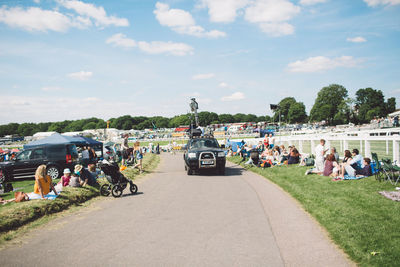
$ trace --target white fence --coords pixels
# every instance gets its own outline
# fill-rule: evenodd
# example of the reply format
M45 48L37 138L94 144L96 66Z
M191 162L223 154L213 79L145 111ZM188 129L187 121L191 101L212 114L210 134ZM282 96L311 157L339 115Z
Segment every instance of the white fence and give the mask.
M310 134L304 135L275 136L275 144L280 145L282 144L286 146L295 145L298 149L300 153L310 153L315 154L315 148L319 143L321 138L326 140L326 147L335 147L340 155L343 155L344 150L350 150L357 148L363 156L371 158L371 153L374 152L378 154L379 158L385 157L386 158L390 158L395 162L400 163L400 128L392 128L390 129L376 132L372 131L365 131L341 133ZM255 145L264 138L257 138L253 139L245 139L246 143L253 145Z

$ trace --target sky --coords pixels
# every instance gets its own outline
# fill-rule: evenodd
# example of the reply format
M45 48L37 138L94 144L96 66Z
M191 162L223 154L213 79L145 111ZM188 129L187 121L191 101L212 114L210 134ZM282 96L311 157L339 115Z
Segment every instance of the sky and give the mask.
M153 0L92 1L64 0L0 0L0 124L15 122L40 122L70 120L94 117L107 119L124 115L139 116L171 116L188 113L190 98L195 97L199 104L199 111L210 111L218 113L250 113L258 115L271 115L269 104L275 104L285 97L292 97L305 104L309 113L320 89L334 83L344 85L353 99L358 89L370 87L383 91L386 98L395 97L400 107L400 0Z

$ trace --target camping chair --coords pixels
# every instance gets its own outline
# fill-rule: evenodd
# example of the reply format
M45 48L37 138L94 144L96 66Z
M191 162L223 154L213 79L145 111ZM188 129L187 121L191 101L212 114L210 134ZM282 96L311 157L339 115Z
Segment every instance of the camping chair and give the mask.
M400 180L400 167L399 167L392 163L390 159L382 159L383 165L383 169L386 175L387 179L391 184L396 185Z
M374 171L375 179L379 181L380 182L385 179L383 178L385 177L383 172L382 165L380 162L376 153L371 153L373 161L375 162L375 169Z

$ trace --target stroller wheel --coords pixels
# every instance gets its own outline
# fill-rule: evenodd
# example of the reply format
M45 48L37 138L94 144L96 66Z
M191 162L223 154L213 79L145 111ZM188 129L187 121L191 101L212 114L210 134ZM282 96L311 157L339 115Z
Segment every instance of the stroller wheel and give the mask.
M115 185L112 187L112 191L111 191L113 196L116 197L120 197L122 194L122 190L120 186L119 185Z
M100 189L100 194L103 196L108 196L110 194L111 190L111 185L109 184L103 184Z
M130 183L130 190L132 194L136 194L138 189L137 185L131 182Z

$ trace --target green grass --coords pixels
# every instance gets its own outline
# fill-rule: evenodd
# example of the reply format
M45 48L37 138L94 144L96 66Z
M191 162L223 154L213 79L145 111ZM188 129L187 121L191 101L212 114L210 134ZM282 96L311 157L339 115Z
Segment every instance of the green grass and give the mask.
M265 177L278 185L300 202L306 211L310 213L328 232L333 241L347 253L351 259L361 266L399 266L400 260L400 203L389 200L380 195L378 191L394 191L394 186L388 183L380 183L372 177L354 181L345 181L333 182L330 178L317 175L304 175L306 167L288 166L282 166L265 169L253 167L248 169ZM233 157L228 159L236 164L240 162L240 157ZM379 252L374 257L370 252Z
M64 187L59 197L54 200L34 200L18 203L12 202L5 205L0 205L0 240L7 241L19 235L23 230L19 231L19 229L28 224L39 225L48 221L45 219L41 220L42 217L60 212L74 206L79 206L83 203L95 197L99 196L99 188L88 186L83 188L76 188ZM160 160L159 156L155 154L146 154L143 159L143 173L139 174L137 169L126 169L123 173L126 177L133 180L152 172L157 166ZM34 179L31 180L26 180L13 182L13 187L24 187L16 191L33 192ZM6 199L13 198L15 192L11 192L1 197ZM100 178L99 181L101 184L104 178ZM39 220L43 223L32 223Z

